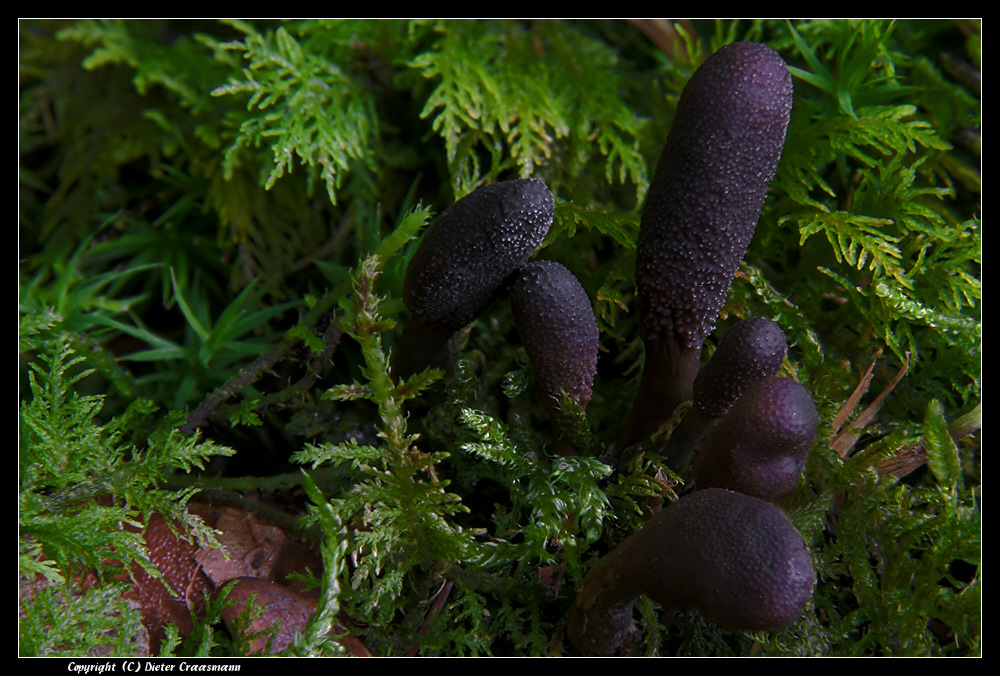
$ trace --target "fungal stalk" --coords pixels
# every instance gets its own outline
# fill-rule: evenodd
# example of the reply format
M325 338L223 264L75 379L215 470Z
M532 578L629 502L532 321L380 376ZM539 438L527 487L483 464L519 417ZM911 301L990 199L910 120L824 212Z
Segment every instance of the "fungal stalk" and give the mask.
M706 60L684 88L667 141L653 177L644 205L636 254L636 277L640 331L646 352L642 380L622 441L623 446L643 439L667 421L676 406L690 399L704 340L713 327L737 269L752 238L765 199L780 158L792 106L792 80L787 66L775 50L761 43L743 42L725 46Z

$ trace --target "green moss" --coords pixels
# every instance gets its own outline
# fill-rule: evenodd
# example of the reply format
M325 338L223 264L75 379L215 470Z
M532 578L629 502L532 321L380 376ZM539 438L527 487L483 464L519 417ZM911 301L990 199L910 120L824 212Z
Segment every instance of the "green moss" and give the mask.
M695 615L680 623L648 602L639 603L629 654L976 655L980 653L981 295L979 21L694 21L668 27L620 21L30 21L20 22L20 574L46 579L50 591L22 603L23 654L83 654L101 646L128 655L137 618L103 599L118 597L103 560L111 550L142 565L147 553L117 526L159 511L182 517L185 503L200 488L282 490L324 542L321 610L293 653L336 654L325 635L338 612L376 655L552 655L569 653L560 632L577 584L594 560L636 528L649 506L683 489L655 457L626 453L614 469L605 463L635 390L641 354L635 319L634 253L640 206L684 84L706 55L732 40L762 40L776 49L793 69L795 100L786 146L755 235L721 312L717 334L750 314L773 318L789 337L783 372L806 385L816 399L821 429L798 492L782 505L810 547L820 582L806 614L788 630L764 635L732 634ZM457 198L482 184L528 176L543 179L556 197L555 221L538 255L567 266L594 301L602 349L593 399L577 422L596 455L565 460L551 455L548 418L505 301L496 304L457 340L461 356L452 368L394 382L387 368L403 323L402 280L420 230ZM167 641L171 652L236 651L219 625L206 625L192 643ZM97 569L108 586L87 593L74 586L73 570ZM852 435L841 431L871 403L879 410ZM96 500L110 491L132 507L126 514ZM675 47L668 56L643 30L656 30ZM213 537L195 519L184 519L197 537Z

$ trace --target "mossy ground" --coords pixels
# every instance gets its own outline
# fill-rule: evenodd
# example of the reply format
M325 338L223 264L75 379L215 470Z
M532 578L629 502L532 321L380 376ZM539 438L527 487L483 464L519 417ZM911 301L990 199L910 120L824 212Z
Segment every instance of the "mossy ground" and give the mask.
M119 655L134 652L135 614L103 600L118 594L101 563L109 552L143 562L142 544L123 535L119 524L158 511L183 517L183 504L204 488L275 496L323 534L322 610L292 653L333 654L339 649L323 637L338 612L376 655L566 655L561 622L580 578L597 557L637 526L650 501L669 499L676 483L651 456L628 454L614 472L596 458L615 441L635 390L642 348L636 333L633 268L639 209L683 85L704 56L733 39L762 40L791 65L797 94L786 147L753 240L719 317L717 336L742 317L761 314L778 322L791 342L783 373L805 384L816 398L821 430L799 491L784 507L807 541L820 579L803 619L785 631L761 636L725 632L695 615L673 618L642 602L627 653L719 655L975 655L980 653L981 455L980 21L962 20L679 21L325 21L32 20L20 22L19 352L20 358L19 572L48 579L51 589L22 607L21 654L83 654L110 644ZM405 319L401 283L417 237L434 215L478 185L520 176L541 177L557 198L555 222L537 256L561 262L581 280L596 309L602 350L594 396L578 426L594 455L578 459L552 456L548 417L503 301L458 337L461 356L450 371L395 383L386 368ZM231 654L242 645L211 619L191 641L167 643L176 654ZM110 585L80 592L76 570L95 568ZM95 501L108 493L118 498L112 510Z

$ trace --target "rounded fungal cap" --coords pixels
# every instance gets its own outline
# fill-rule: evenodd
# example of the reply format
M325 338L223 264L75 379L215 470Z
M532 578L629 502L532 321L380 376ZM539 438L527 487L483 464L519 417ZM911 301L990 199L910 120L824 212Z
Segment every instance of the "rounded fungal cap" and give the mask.
M555 397L563 387L575 401L585 408L591 397L598 356L599 331L589 297L577 278L563 265L553 261L539 260L527 264L517 272L510 283L510 298L516 328L534 369L539 383L547 395Z
M736 270L750 242L782 150L792 105L793 88L790 72L777 52L762 43L740 42L723 47L704 62L684 88L667 141L648 192L643 214L636 256L636 280L639 292L639 309L644 338L671 334L684 348L699 348L714 324Z
M707 415L720 418L738 401L745 389L762 378L776 374L781 366L787 349L785 335L779 326L771 320L761 317L751 317L738 323L723 337L711 358L698 373L693 386L694 403Z
M801 535L780 509L761 499L724 489L710 489L692 493L664 509L640 531L648 556L661 562L657 576L644 593L666 607L695 608L728 628L750 631L768 631L782 627L797 619L811 595L816 581L813 564Z
M818 416L812 396L804 386L788 378L770 376L750 386L737 403L706 436L700 446L694 463L693 476L697 488L723 487L767 500L779 498L792 490L797 483L816 435Z
M554 212L554 198L544 182L537 179L519 179L481 187L465 196L443 212L425 234L408 267L403 289L403 299L409 310L427 324L437 326L448 332L456 331L476 319L499 295L509 277L528 260L542 242L551 224Z
M664 509L602 559L586 575L567 618L567 636L578 652L589 655L608 655L619 649L632 622L634 600L644 594L668 610L695 609L727 628L746 631L767 631L781 628L797 619L814 591L815 577L813 563L801 535L780 509L763 500L724 489L716 488L692 492Z

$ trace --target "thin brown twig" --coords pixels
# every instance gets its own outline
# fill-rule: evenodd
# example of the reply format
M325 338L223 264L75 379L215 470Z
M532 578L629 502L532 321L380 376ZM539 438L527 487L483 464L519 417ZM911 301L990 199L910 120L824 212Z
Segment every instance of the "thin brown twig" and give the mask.
M269 351L241 370L229 381L209 394L195 409L180 428L181 434L188 435L208 423L220 406L259 379L284 357L300 341L284 339ZM307 375L293 385L272 397L288 398L290 389L297 395L310 389L318 379L321 369L329 360L335 350L341 336L336 318L331 318L330 324L324 334L323 349L318 357L310 361Z
M441 613L448 599L454 584L452 581L446 581L439 590L435 596L434 601L425 619L418 632L419 635L423 635L428 632L432 623ZM415 656L419 648L415 645L407 650L406 656Z
M839 423L834 425L835 433L830 443L840 457L845 458L854 446L861 433L875 418L885 400L903 378L908 370L909 366L910 356L907 351L904 364L890 383L846 428L841 429L844 420L867 390L871 380L871 375L875 365L874 361L867 371L861 382L835 418Z
M628 21L645 35L665 54L672 59L686 61L690 59L684 41L677 31L673 22L668 19L632 19ZM686 20L680 20L681 24L685 26L690 35L694 34Z

